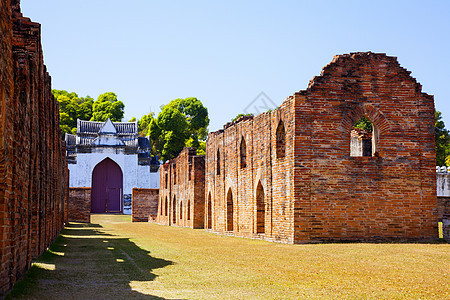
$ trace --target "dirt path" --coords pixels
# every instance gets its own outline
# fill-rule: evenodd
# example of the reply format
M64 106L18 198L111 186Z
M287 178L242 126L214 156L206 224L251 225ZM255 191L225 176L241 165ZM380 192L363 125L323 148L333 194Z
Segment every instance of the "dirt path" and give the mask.
M162 226L149 223L130 223L130 216L116 215L93 215L91 224L70 223L47 253L37 260L24 281L17 285L13 293L13 298L26 299L338 299L446 299L450 298L450 280L448 274L450 267L450 244L345 244L287 245L218 235L199 230Z

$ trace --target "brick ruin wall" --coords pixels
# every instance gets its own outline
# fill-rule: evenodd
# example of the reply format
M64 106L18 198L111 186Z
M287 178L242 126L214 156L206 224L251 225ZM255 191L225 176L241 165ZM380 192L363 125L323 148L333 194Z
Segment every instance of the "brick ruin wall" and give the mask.
M160 179L159 198L158 213L156 219L157 224L172 225L194 228L204 228L205 168L205 163L204 156L196 155L196 148L184 148L178 157L161 166L160 169Z
M217 232L233 232L236 236L253 237L259 237L271 240L293 243L294 217L293 205L294 201L294 183L292 178L294 165L292 158L294 154L293 142L295 129L294 124L294 99L287 99L276 111L261 114L254 118L242 118L235 123L226 125L224 130L209 134L206 149L206 220L207 228ZM283 131L284 140L280 141L282 149L277 149L277 131Z
M158 210L159 193L159 189L139 188L132 188L132 222L142 222L155 221L157 216Z
M307 90L296 93L274 111L228 125L222 130L209 135L206 148L206 227L209 227L208 216L212 219L211 230L292 243L334 241L397 240L423 240L437 238L437 211L434 138L434 98L421 92L421 87L406 69L401 67L395 58L369 52L336 56L310 84ZM353 124L364 115L374 124L374 155L369 157L350 157L351 131ZM240 167L240 143L243 138L246 144L246 167ZM284 137L277 137L281 122L284 128ZM284 155L277 155L279 145L284 144Z
M64 148L59 127L59 112L58 105L51 93L51 80L44 65L40 36L40 25L21 15L18 0L0 1L0 75L1 79L0 92L0 226L1 248L0 295L5 294L30 266L32 258L36 258L45 251L62 229L65 221L65 209L67 201L68 174Z
M90 223L91 205L91 187L69 187L69 195L67 207L68 222L83 222Z

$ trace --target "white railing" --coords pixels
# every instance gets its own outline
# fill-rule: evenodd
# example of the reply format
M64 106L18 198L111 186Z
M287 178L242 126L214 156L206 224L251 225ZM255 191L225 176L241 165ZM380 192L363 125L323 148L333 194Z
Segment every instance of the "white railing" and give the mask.
M436 172L439 173L450 173L450 167L442 166L436 166Z

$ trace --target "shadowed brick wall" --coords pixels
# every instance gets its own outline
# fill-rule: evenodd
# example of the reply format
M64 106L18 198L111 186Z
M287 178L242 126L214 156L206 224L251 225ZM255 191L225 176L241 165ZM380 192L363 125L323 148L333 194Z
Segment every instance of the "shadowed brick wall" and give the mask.
M156 220L158 224L173 225L195 228L203 228L204 224L204 202L205 165L204 156L197 156L195 148L184 148L178 157L160 167L160 181L158 213Z
M20 12L19 1L0 1L0 74L1 80L0 93L0 250L2 259L0 273L0 297L19 279L31 265L31 259L40 255L52 242L63 227L65 220L65 211L67 200L67 166L65 160L65 149L60 137L58 105L51 93L51 80L44 64L40 36L40 25L24 18Z
M159 189L136 188L132 188L132 222L142 222L155 221L157 216L158 209L159 193Z
M68 221L81 222L85 222L90 223L91 203L91 187L73 187L69 189L68 209L67 207L68 215Z
M240 236L256 237L293 243L329 241L400 240L437 239L437 212L434 134L434 98L421 92L421 87L406 69L402 68L394 57L367 52L335 56L332 62L323 69L321 75L314 78L306 90L296 93L275 110L252 118L243 118L209 135L206 148L206 228L211 218L211 230L230 233ZM351 130L353 124L365 115L374 125L375 150L372 157L350 157ZM241 164L242 148L240 142L245 139L246 165Z

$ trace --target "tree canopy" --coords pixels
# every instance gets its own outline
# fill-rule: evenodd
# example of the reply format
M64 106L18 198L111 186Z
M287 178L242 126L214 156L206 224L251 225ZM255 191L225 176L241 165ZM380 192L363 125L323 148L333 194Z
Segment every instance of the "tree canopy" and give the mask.
M367 118L364 116L356 122L355 123L353 126L355 128L361 129L371 133L373 130L372 122Z
M442 115L440 111L435 111L435 132L436 154L436 165L441 166L445 165L450 166L450 136L449 132L445 127L444 121L442 119Z
M74 92L68 92L64 90L51 90L55 98L59 103L60 123L60 127L62 131L63 139L65 134L66 133L70 133L75 134L77 125L77 118L86 120L90 120L92 116L92 107L95 100L89 96L84 97L80 97Z
M209 121L207 108L203 106L200 100L193 98L175 99L168 104L161 107L161 111L156 118L152 112L142 117L138 122L139 133L143 136L149 136L152 146L152 154L158 155L164 160L172 159L178 155L184 147L196 147L198 154L205 154L205 142L208 132Z
M68 92L64 90L53 90L52 91L55 98L59 103L60 123L60 127L62 131L62 139L66 133L76 134L77 119L96 121L106 121L108 117L113 121L121 121L124 113L124 105L122 101L117 100L117 96L113 93L105 93L100 95L96 101L90 96L80 97L74 92Z
M117 95L112 92L108 92L100 95L97 99L93 104L92 109L92 114L91 121L97 121L104 122L110 117L111 121L117 122L121 121L124 115L124 107L125 107L123 102L117 99Z

